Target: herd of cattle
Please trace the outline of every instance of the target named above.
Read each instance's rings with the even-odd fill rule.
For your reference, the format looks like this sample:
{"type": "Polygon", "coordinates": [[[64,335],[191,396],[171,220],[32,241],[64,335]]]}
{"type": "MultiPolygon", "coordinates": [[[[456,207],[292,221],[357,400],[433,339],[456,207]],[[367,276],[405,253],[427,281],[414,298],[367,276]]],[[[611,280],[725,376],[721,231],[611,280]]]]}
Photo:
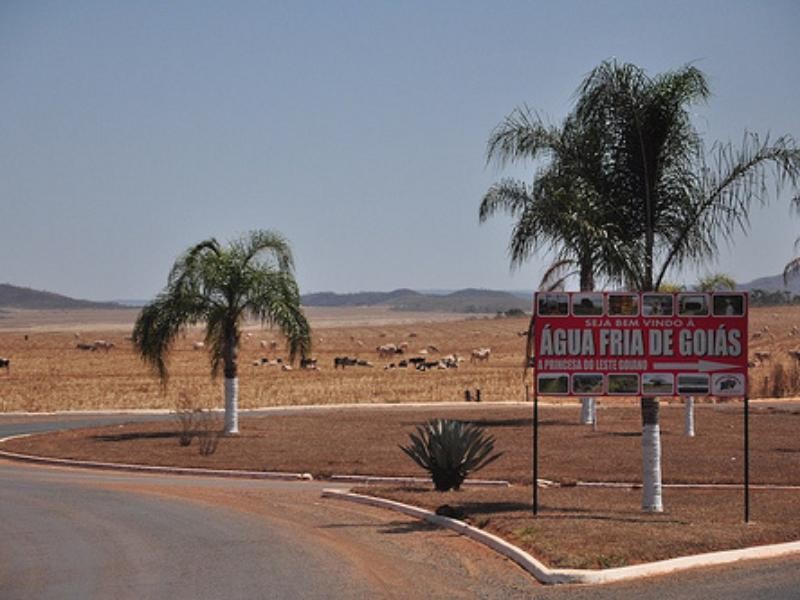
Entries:
{"type": "MultiPolygon", "coordinates": [[[[453,369],[457,368],[465,360],[456,354],[451,354],[435,359],[429,358],[430,353],[439,353],[437,346],[429,345],[414,356],[385,364],[384,370],[411,368],[419,371],[453,369]]],[[[333,357],[333,369],[344,369],[348,367],[364,367],[371,368],[375,366],[371,361],[353,356],[346,355],[333,357]]],[[[399,344],[384,344],[375,348],[379,359],[386,359],[391,357],[404,356],[408,348],[407,342],[399,344]]],[[[280,367],[284,371],[292,370],[291,366],[285,363],[282,358],[269,359],[268,357],[263,357],[252,362],[253,367],[270,366],[280,367]]],[[[477,348],[471,352],[470,362],[477,363],[488,361],[491,354],[491,348],[477,348]]],[[[319,370],[318,359],[304,358],[300,362],[300,369],[319,370]]]]}
{"type": "MultiPolygon", "coordinates": [[[[414,356],[385,364],[384,370],[409,368],[419,371],[455,369],[465,360],[456,354],[451,354],[437,358],[431,358],[430,354],[439,353],[439,349],[433,344],[419,350],[414,356]]],[[[379,359],[384,359],[405,356],[408,350],[408,343],[404,342],[399,344],[385,344],[375,347],[379,359]]],[[[337,356],[333,360],[333,369],[352,367],[375,367],[371,361],[357,357],[337,356]]],[[[115,343],[105,340],[96,340],[91,342],[77,341],[74,347],[78,350],[92,352],[101,351],[108,352],[115,347],[115,343]]],[[[271,359],[263,357],[252,362],[253,367],[274,366],[286,371],[294,370],[292,366],[279,357],[271,359]]],[[[489,360],[492,350],[486,346],[471,350],[470,363],[481,363],[489,360]]],[[[314,358],[301,358],[299,368],[305,370],[319,370],[318,360],[314,358]]],[[[0,368],[10,373],[11,359],[0,357],[0,368]]],[[[268,342],[263,339],[260,343],[261,348],[275,350],[278,345],[276,341],[268,342]]],[[[201,350],[205,348],[203,341],[196,341],[192,343],[192,350],[201,350]]],[[[126,336],[126,341],[131,342],[133,338],[126,336]]],[[[81,334],[76,333],[75,337],[79,339],[81,334]]],[[[249,333],[247,337],[253,337],[249,333]]]]}

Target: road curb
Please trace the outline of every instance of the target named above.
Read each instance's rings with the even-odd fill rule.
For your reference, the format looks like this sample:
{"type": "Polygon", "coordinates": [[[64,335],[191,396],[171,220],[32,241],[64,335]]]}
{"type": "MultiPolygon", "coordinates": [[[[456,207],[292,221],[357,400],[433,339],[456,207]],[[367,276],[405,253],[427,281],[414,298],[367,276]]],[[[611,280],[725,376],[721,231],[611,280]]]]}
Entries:
{"type": "Polygon", "coordinates": [[[333,489],[323,489],[322,496],[396,511],[454,531],[485,545],[513,561],[544,584],[593,584],[608,583],[675,572],[695,568],[723,565],[744,560],[772,558],[800,552],[800,542],[795,542],[708,553],[665,560],[626,567],[599,570],[551,569],[522,549],[494,535],[455,519],[438,515],[428,510],[395,501],[333,489]]]}
{"type": "MultiPolygon", "coordinates": [[[[0,458],[51,466],[73,467],[130,472],[153,473],[160,473],[176,475],[194,475],[219,477],[294,481],[313,481],[313,476],[309,473],[294,473],[216,469],[176,467],[142,465],[119,463],[113,463],[44,457],[0,450],[0,458]]],[[[21,434],[0,439],[0,444],[10,440],[28,437],[33,434],[21,434]]]]}
{"type": "MultiPolygon", "coordinates": [[[[353,475],[332,475],[329,479],[334,482],[372,484],[430,484],[430,478],[416,477],[353,475]]],[[[467,487],[511,487],[511,483],[504,480],[465,479],[461,485],[467,487]]]]}

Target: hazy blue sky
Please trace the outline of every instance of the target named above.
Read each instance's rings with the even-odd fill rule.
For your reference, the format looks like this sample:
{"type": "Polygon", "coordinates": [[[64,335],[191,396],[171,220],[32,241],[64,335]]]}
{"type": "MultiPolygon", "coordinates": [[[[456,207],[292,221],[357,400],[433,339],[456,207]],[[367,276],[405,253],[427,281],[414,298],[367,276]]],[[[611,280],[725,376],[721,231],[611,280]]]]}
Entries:
{"type": "MultiPolygon", "coordinates": [[[[632,62],[654,74],[693,61],[709,76],[714,97],[695,114],[706,140],[740,141],[744,130],[800,135],[800,69],[798,61],[799,1],[464,2],[292,2],[48,2],[4,0],[0,12],[0,281],[95,299],[149,298],[162,288],[173,259],[188,246],[212,235],[223,241],[253,228],[275,228],[290,237],[302,291],[464,287],[533,288],[549,259],[537,257],[519,271],[509,272],[507,249],[510,221],[501,218],[479,227],[476,210],[486,188],[506,173],[485,165],[485,143],[490,132],[514,107],[526,103],[558,123],[570,109],[574,90],[587,72],[607,57],[632,62]]],[[[785,197],[754,215],[752,232],[701,273],[726,270],[741,281],[778,272],[793,254],[800,223],[785,197]]],[[[697,278],[693,271],[679,276],[691,282],[697,278]]]]}

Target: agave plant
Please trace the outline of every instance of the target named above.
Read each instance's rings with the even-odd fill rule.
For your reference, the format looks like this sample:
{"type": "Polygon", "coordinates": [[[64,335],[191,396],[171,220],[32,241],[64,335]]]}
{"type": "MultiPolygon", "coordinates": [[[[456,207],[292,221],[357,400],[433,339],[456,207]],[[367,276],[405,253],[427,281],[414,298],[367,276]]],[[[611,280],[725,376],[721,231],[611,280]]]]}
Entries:
{"type": "Polygon", "coordinates": [[[430,473],[437,491],[458,490],[469,473],[479,470],[500,457],[502,453],[492,454],[495,440],[493,436],[487,436],[483,428],[459,421],[444,419],[434,419],[416,427],[416,433],[409,433],[411,444],[407,446],[400,446],[401,450],[419,465],[430,473]]]}

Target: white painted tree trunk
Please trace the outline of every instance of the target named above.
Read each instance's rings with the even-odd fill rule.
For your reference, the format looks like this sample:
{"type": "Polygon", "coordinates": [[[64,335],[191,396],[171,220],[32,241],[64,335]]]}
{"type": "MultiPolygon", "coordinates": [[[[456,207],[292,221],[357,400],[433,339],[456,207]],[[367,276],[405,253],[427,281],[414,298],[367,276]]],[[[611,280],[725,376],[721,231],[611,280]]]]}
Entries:
{"type": "Polygon", "coordinates": [[[591,425],[595,423],[595,399],[592,397],[581,398],[581,424],[586,425],[591,425]]]}
{"type": "Polygon", "coordinates": [[[663,512],[661,473],[661,459],[660,426],[656,424],[648,424],[643,426],[642,437],[643,469],[642,507],[645,512],[663,512]]]}
{"type": "Polygon", "coordinates": [[[235,378],[225,378],[224,382],[225,396],[225,434],[239,434],[238,423],[238,377],[235,378]]]}
{"type": "Polygon", "coordinates": [[[685,420],[684,435],[688,437],[695,437],[694,420],[694,400],[693,396],[687,396],[685,403],[685,420]]]}

